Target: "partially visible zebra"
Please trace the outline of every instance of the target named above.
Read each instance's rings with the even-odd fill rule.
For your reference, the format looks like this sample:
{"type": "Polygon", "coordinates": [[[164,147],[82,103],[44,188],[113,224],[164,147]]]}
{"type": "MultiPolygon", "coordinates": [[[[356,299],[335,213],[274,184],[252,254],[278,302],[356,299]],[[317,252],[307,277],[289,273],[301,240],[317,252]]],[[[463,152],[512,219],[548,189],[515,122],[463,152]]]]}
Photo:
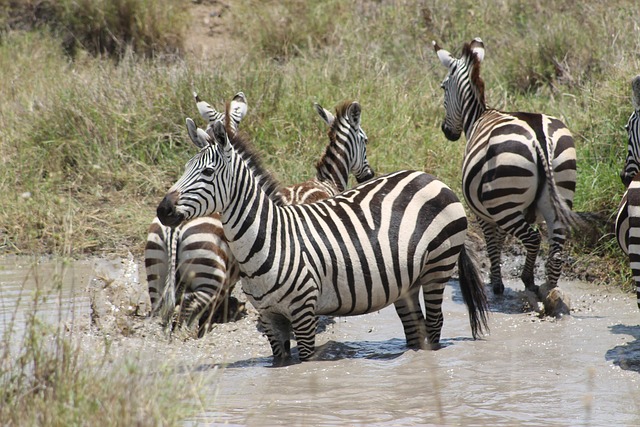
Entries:
{"type": "Polygon", "coordinates": [[[337,107],[339,121],[334,127],[335,116],[316,102],[314,108],[329,127],[328,132],[329,142],[324,153],[316,165],[316,176],[308,181],[290,186],[282,189],[283,197],[288,204],[294,204],[311,203],[328,198],[346,190],[348,183],[350,172],[353,173],[359,183],[366,181],[374,176],[374,170],[370,167],[366,154],[366,147],[368,140],[365,131],[359,126],[350,136],[345,129],[354,129],[348,125],[348,115],[343,114],[350,103],[346,102],[337,107]],[[340,121],[347,122],[340,125],[340,121]]]}
{"type": "MultiPolygon", "coordinates": [[[[227,298],[238,279],[238,269],[224,237],[222,226],[217,215],[194,219],[178,227],[179,231],[173,241],[176,255],[173,262],[169,261],[169,265],[179,264],[176,279],[177,287],[174,292],[181,295],[183,303],[178,296],[173,300],[171,295],[163,313],[166,321],[176,303],[180,304],[181,312],[177,322],[184,320],[189,324],[199,317],[198,335],[202,336],[211,323],[210,319],[222,302],[226,302],[227,298]]],[[[357,181],[362,182],[373,177],[374,173],[368,162],[366,155],[367,136],[361,127],[348,127],[348,118],[344,113],[352,103],[345,102],[336,107],[337,121],[333,127],[336,116],[316,103],[314,108],[329,127],[328,135],[329,142],[323,155],[316,165],[317,174],[314,179],[282,189],[282,197],[287,204],[298,204],[323,199],[343,191],[347,185],[350,172],[354,174],[357,181]],[[346,129],[355,129],[355,133],[349,133],[346,129]]],[[[200,113],[210,125],[224,116],[196,97],[200,113]]],[[[198,145],[198,139],[195,128],[189,130],[192,141],[198,145]]],[[[160,253],[148,259],[161,259],[159,255],[170,256],[160,248],[160,253]]],[[[150,238],[158,241],[158,233],[149,233],[150,238]]],[[[240,120],[236,120],[236,126],[232,129],[234,134],[240,120]]],[[[154,222],[154,226],[166,228],[154,222]]],[[[240,119],[247,113],[245,108],[240,119]]],[[[170,284],[166,289],[175,289],[170,284]]],[[[153,248],[158,248],[154,241],[153,248]]],[[[234,104],[232,102],[232,119],[234,104]]]]}
{"type": "Polygon", "coordinates": [[[626,163],[620,175],[622,182],[628,188],[623,196],[619,207],[615,225],[617,240],[622,250],[628,255],[634,281],[636,285],[638,307],[640,308],[640,176],[638,172],[640,168],[640,74],[632,80],[632,102],[634,110],[627,123],[626,128],[628,135],[628,149],[626,163]]]}
{"type": "MultiPolygon", "coordinates": [[[[233,260],[223,237],[219,214],[191,220],[174,229],[163,226],[156,216],[150,225],[145,250],[145,264],[148,287],[152,308],[152,314],[160,314],[165,323],[169,321],[177,304],[181,307],[177,322],[185,321],[190,325],[197,317],[199,320],[198,335],[202,336],[216,314],[221,314],[222,320],[226,320],[230,302],[233,306],[234,302],[228,298],[238,278],[237,264],[233,260]],[[223,313],[217,313],[218,308],[222,308],[223,313]]],[[[237,131],[240,122],[247,113],[247,101],[243,92],[238,92],[233,98],[230,104],[229,126],[233,132],[237,131]]],[[[207,128],[217,121],[225,121],[225,113],[217,111],[193,93],[195,101],[200,114],[207,122],[207,128]]],[[[206,141],[198,135],[197,128],[191,119],[187,119],[188,133],[192,142],[200,149],[207,145],[206,141]]]]}
{"type": "Polygon", "coordinates": [[[464,44],[461,57],[456,58],[434,41],[433,45],[439,59],[449,72],[443,81],[445,116],[442,131],[449,140],[456,141],[464,130],[467,139],[462,175],[462,187],[468,206],[477,216],[484,233],[491,265],[490,272],[491,283],[496,294],[501,294],[504,290],[501,274],[501,253],[506,232],[516,237],[524,244],[527,254],[521,278],[527,289],[536,292],[545,304],[545,310],[549,315],[568,314],[569,307],[557,285],[561,270],[560,254],[571,226],[579,221],[571,210],[576,180],[576,155],[572,134],[559,119],[542,114],[517,112],[508,113],[486,108],[484,83],[480,76],[480,68],[485,52],[482,40],[478,38],[464,44]],[[546,222],[550,246],[546,267],[546,283],[541,288],[534,284],[534,268],[541,241],[540,233],[532,224],[542,219],[546,222]]]}
{"type": "MultiPolygon", "coordinates": [[[[455,195],[445,184],[425,172],[401,171],[370,180],[335,197],[311,204],[276,206],[253,177],[264,172],[248,162],[243,154],[243,142],[237,133],[230,142],[223,126],[217,122],[208,133],[211,145],[189,160],[182,177],[174,184],[158,207],[157,214],[164,225],[175,226],[186,220],[220,210],[225,234],[240,268],[244,292],[260,313],[260,323],[270,343],[275,361],[290,357],[290,336],[292,331],[297,339],[300,360],[307,360],[314,354],[317,315],[355,315],[373,312],[393,303],[403,324],[408,347],[419,348],[438,345],[443,322],[442,305],[444,287],[450,278],[455,265],[459,261],[460,283],[464,299],[468,307],[473,337],[477,337],[487,326],[487,304],[482,281],[464,246],[467,224],[464,208],[455,195]],[[419,296],[421,289],[425,300],[426,321],[420,306],[419,296]]],[[[361,108],[355,102],[346,109],[348,120],[333,124],[346,127],[342,130],[354,135],[360,123],[361,108]]]]}

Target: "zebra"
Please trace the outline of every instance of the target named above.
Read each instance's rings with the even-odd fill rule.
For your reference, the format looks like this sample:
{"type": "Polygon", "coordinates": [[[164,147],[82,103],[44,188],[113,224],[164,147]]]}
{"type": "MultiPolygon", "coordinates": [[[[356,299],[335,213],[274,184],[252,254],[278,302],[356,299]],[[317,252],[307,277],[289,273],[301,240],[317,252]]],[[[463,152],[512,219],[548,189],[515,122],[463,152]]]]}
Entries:
{"type": "Polygon", "coordinates": [[[462,190],[468,206],[477,218],[485,236],[490,263],[490,281],[495,294],[502,294],[504,290],[501,273],[501,255],[504,238],[508,232],[523,243],[527,253],[521,277],[526,289],[538,294],[545,306],[545,312],[550,315],[569,314],[569,307],[557,285],[561,270],[560,254],[570,228],[580,223],[576,215],[571,211],[576,182],[576,155],[572,134],[559,119],[538,113],[504,112],[487,108],[485,101],[484,83],[480,76],[480,67],[485,53],[484,44],[479,37],[463,45],[461,57],[457,58],[433,41],[433,47],[441,63],[449,70],[443,82],[445,117],[441,128],[447,140],[456,141],[464,131],[467,141],[462,169],[462,190]],[[533,224],[545,219],[550,247],[546,264],[546,283],[539,288],[534,281],[534,268],[541,241],[540,231],[533,224]]]}
{"type": "MultiPolygon", "coordinates": [[[[178,324],[183,318],[189,326],[195,319],[199,317],[198,336],[202,336],[221,305],[223,309],[222,318],[225,319],[230,309],[229,304],[233,305],[238,303],[228,298],[238,278],[237,265],[230,256],[230,251],[223,237],[219,216],[213,215],[207,217],[197,218],[174,229],[163,226],[156,216],[150,224],[144,253],[146,274],[152,310],[151,315],[160,314],[166,324],[173,314],[176,303],[183,296],[178,324]]],[[[230,126],[233,132],[237,131],[240,122],[247,113],[247,100],[243,92],[238,92],[232,99],[230,106],[230,126]]],[[[209,128],[216,121],[225,121],[225,113],[218,112],[205,102],[194,91],[193,96],[200,114],[206,121],[209,128]]],[[[187,119],[187,129],[191,140],[200,150],[208,143],[198,134],[196,125],[191,119],[187,119]]]]}
{"type": "Polygon", "coordinates": [[[615,224],[615,230],[618,243],[624,253],[628,255],[634,281],[636,285],[637,303],[640,309],[640,176],[638,172],[640,168],[640,74],[632,80],[632,104],[634,108],[625,127],[628,133],[628,147],[626,163],[620,175],[622,181],[627,189],[624,194],[620,203],[615,224]]]}
{"type": "MultiPolygon", "coordinates": [[[[481,278],[465,247],[467,220],[463,206],[451,189],[431,175],[416,171],[400,171],[369,180],[334,197],[310,204],[277,206],[264,191],[253,175],[266,173],[248,162],[242,154],[244,145],[239,134],[229,136],[218,121],[208,133],[210,144],[187,163],[184,173],[158,205],[157,215],[165,226],[177,226],[185,220],[219,211],[230,247],[239,265],[245,294],[259,313],[259,324],[270,342],[275,364],[291,358],[290,338],[292,331],[297,341],[299,360],[304,361],[314,356],[317,315],[355,315],[373,312],[393,303],[403,325],[408,348],[438,347],[443,322],[442,305],[444,287],[458,261],[462,293],[468,308],[472,334],[475,339],[487,329],[487,303],[481,278]],[[426,320],[420,305],[420,288],[425,300],[426,320]]],[[[360,123],[361,111],[358,103],[347,106],[344,120],[335,120],[332,127],[342,127],[342,132],[354,134],[360,123]]]]}
{"type": "MultiPolygon", "coordinates": [[[[308,181],[283,188],[282,195],[287,204],[294,204],[311,203],[334,196],[346,190],[350,172],[354,174],[356,180],[360,183],[372,178],[375,174],[368,162],[366,154],[366,148],[368,141],[367,136],[361,126],[357,130],[357,134],[346,137],[347,135],[341,132],[341,127],[333,128],[335,117],[332,113],[324,108],[319,103],[314,103],[315,110],[328,126],[329,143],[325,149],[324,153],[316,165],[316,176],[308,181]]],[[[342,106],[337,106],[335,110],[344,111],[349,101],[345,101],[342,106]]]]}
{"type": "MultiPolygon", "coordinates": [[[[228,248],[218,215],[193,219],[179,227],[178,237],[173,241],[178,248],[175,252],[180,261],[177,283],[188,282],[188,289],[182,292],[184,300],[182,317],[189,325],[199,316],[198,336],[203,336],[210,324],[210,319],[220,304],[228,301],[228,296],[239,278],[237,264],[228,248]]],[[[314,108],[329,127],[329,142],[323,155],[316,165],[316,177],[303,183],[283,188],[281,196],[286,204],[298,204],[323,199],[341,192],[346,188],[350,172],[354,174],[357,181],[362,182],[373,177],[375,173],[369,164],[366,154],[367,135],[360,126],[355,135],[349,135],[341,131],[342,127],[337,126],[335,131],[331,126],[335,119],[334,115],[315,102],[314,108]]],[[[211,106],[196,98],[202,116],[210,125],[225,115],[223,114],[213,115],[211,106]]],[[[188,130],[193,143],[199,144],[196,132],[193,128],[188,130]]],[[[349,102],[345,101],[344,106],[337,106],[336,111],[342,111],[349,102]]],[[[235,134],[239,119],[231,129],[235,134]]],[[[171,308],[176,305],[172,300],[166,307],[171,308]]],[[[170,314],[170,310],[165,310],[165,318],[170,314]]],[[[157,240],[157,233],[149,234],[157,240]]],[[[176,264],[175,258],[169,265],[176,264]]],[[[168,256],[165,251],[160,255],[168,256]]],[[[157,255],[150,259],[161,258],[157,255]]],[[[232,119],[234,106],[232,102],[232,119]]]]}

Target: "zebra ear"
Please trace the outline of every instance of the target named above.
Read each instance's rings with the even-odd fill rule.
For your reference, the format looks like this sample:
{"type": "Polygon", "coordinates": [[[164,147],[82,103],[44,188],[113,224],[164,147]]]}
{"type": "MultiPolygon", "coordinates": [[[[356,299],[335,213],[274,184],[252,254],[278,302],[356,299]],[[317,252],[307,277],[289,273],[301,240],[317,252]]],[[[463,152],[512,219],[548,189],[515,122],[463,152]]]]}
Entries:
{"type": "Polygon", "coordinates": [[[333,122],[334,122],[335,118],[331,112],[325,109],[320,105],[318,103],[314,103],[314,107],[317,112],[323,120],[328,126],[332,126],[333,122]]]}
{"type": "Polygon", "coordinates": [[[233,98],[230,104],[230,110],[235,118],[238,122],[242,120],[245,116],[247,114],[248,108],[246,97],[243,92],[238,92],[233,98]]]}
{"type": "Polygon", "coordinates": [[[209,124],[210,124],[217,119],[220,113],[215,110],[211,105],[204,101],[200,99],[196,92],[193,92],[193,94],[199,113],[204,120],[209,124]]]}
{"type": "Polygon", "coordinates": [[[186,118],[186,124],[189,136],[192,142],[200,149],[204,148],[208,143],[208,137],[205,132],[198,128],[194,122],[191,118],[186,118]]]}
{"type": "Polygon", "coordinates": [[[432,41],[432,44],[436,53],[437,53],[438,57],[443,65],[448,68],[454,60],[453,56],[450,53],[450,52],[442,48],[438,45],[436,41],[432,41]]]}
{"type": "Polygon", "coordinates": [[[638,75],[632,80],[631,84],[632,88],[632,102],[633,106],[636,111],[640,111],[640,75],[638,75]]]}
{"type": "Polygon", "coordinates": [[[475,37],[470,44],[472,54],[473,53],[475,53],[476,57],[480,63],[483,60],[485,51],[483,42],[482,41],[479,37],[475,37]]]}
{"type": "Polygon", "coordinates": [[[347,111],[347,114],[351,124],[354,128],[356,128],[360,127],[361,109],[361,108],[358,102],[354,102],[348,107],[347,111]]]}

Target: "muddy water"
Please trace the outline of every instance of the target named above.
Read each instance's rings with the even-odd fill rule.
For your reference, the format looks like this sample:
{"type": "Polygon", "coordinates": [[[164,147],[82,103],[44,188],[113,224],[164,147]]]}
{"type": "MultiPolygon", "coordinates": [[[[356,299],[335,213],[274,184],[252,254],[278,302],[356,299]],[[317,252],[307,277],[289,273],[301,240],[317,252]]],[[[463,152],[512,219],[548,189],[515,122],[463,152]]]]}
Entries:
{"type": "MultiPolygon", "coordinates": [[[[167,338],[152,320],[135,320],[122,327],[122,322],[107,322],[107,310],[103,310],[103,330],[88,326],[83,333],[87,352],[100,342],[99,336],[111,327],[113,357],[136,357],[148,363],[161,360],[175,365],[178,375],[188,374],[205,379],[201,413],[184,422],[186,426],[205,425],[299,425],[322,426],[367,425],[482,425],[513,426],[640,425],[640,313],[632,296],[613,289],[598,288],[586,283],[562,281],[560,286],[572,296],[573,314],[559,321],[537,317],[517,281],[507,281],[505,295],[491,300],[490,335],[479,341],[471,341],[467,315],[456,282],[447,288],[444,310],[443,348],[437,351],[406,351],[402,330],[393,308],[363,316],[326,320],[318,337],[319,348],[316,360],[275,368],[271,366],[270,350],[266,340],[255,329],[255,311],[237,322],[218,326],[202,340],[179,337],[167,338]]],[[[118,284],[130,297],[120,299],[130,306],[144,284],[137,281],[129,263],[102,265],[94,263],[74,266],[75,273],[68,276],[81,283],[96,283],[95,276],[110,270],[109,288],[118,284]]],[[[0,271],[2,317],[15,302],[9,282],[20,283],[19,270],[7,268],[0,271]]],[[[88,316],[87,292],[79,292],[80,319],[88,316]]]]}

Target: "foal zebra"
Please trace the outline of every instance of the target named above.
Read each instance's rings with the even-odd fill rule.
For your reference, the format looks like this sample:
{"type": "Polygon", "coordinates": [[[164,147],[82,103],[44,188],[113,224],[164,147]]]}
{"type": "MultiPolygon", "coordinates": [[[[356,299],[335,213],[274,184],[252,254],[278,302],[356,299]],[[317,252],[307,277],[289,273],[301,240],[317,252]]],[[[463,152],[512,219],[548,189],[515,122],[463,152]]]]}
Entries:
{"type": "MultiPolygon", "coordinates": [[[[174,229],[163,226],[156,216],[150,225],[145,250],[145,265],[149,292],[152,308],[152,314],[160,314],[164,321],[168,322],[172,315],[177,302],[181,307],[178,323],[184,320],[189,324],[199,317],[198,335],[202,337],[220,305],[225,304],[223,317],[226,317],[228,297],[238,278],[237,264],[230,257],[230,252],[223,237],[221,224],[218,215],[193,219],[174,229]]],[[[237,131],[239,123],[247,113],[247,101],[243,92],[238,92],[233,98],[230,104],[230,126],[233,132],[237,131]]],[[[225,113],[217,111],[193,93],[197,108],[209,127],[216,121],[225,121],[225,113]]],[[[206,140],[199,136],[195,124],[188,118],[187,127],[191,141],[200,149],[207,145],[206,140]]]]}
{"type": "Polygon", "coordinates": [[[640,74],[632,80],[632,101],[634,109],[627,123],[626,128],[628,135],[628,152],[625,165],[620,175],[622,182],[628,188],[624,194],[619,207],[615,225],[615,229],[618,242],[621,248],[629,257],[633,278],[636,284],[637,298],[637,304],[640,309],[640,176],[638,172],[640,168],[640,74]]]}
{"type": "MultiPolygon", "coordinates": [[[[452,191],[443,183],[423,172],[401,171],[370,180],[335,197],[311,204],[277,206],[265,193],[253,175],[265,173],[243,159],[243,143],[237,133],[230,142],[222,124],[216,122],[209,132],[210,144],[188,162],[184,173],[158,206],[157,213],[163,224],[175,227],[185,220],[220,210],[225,234],[240,268],[244,291],[260,315],[260,323],[270,343],[275,361],[290,357],[290,336],[292,331],[297,339],[300,360],[308,360],[315,352],[315,338],[318,315],[355,315],[373,312],[393,303],[403,324],[408,346],[415,348],[425,348],[425,337],[435,347],[439,342],[443,320],[441,307],[444,288],[458,260],[462,293],[468,307],[473,337],[477,337],[487,326],[484,286],[464,247],[467,221],[463,206],[452,191]],[[419,295],[421,288],[425,299],[426,321],[420,306],[419,295]]],[[[357,103],[348,108],[349,120],[342,123],[352,135],[359,126],[360,108],[357,103]]]]}
{"type": "Polygon", "coordinates": [[[480,67],[485,52],[482,40],[478,38],[464,44],[461,57],[456,59],[434,41],[433,46],[441,63],[449,70],[441,85],[444,90],[444,105],[446,113],[442,130],[448,140],[456,141],[464,130],[467,140],[462,173],[462,188],[468,206],[476,215],[484,233],[491,265],[490,276],[494,293],[501,294],[504,290],[501,274],[501,253],[506,232],[523,242],[527,254],[521,278],[527,289],[536,292],[545,304],[545,311],[552,315],[568,313],[569,308],[557,286],[561,268],[560,253],[571,225],[578,222],[571,210],[576,180],[576,155],[572,135],[559,119],[542,114],[517,112],[508,113],[486,108],[484,83],[480,76],[480,67]],[[531,225],[542,219],[546,221],[550,246],[546,267],[547,283],[540,288],[534,284],[534,267],[541,240],[540,232],[531,225]]]}

